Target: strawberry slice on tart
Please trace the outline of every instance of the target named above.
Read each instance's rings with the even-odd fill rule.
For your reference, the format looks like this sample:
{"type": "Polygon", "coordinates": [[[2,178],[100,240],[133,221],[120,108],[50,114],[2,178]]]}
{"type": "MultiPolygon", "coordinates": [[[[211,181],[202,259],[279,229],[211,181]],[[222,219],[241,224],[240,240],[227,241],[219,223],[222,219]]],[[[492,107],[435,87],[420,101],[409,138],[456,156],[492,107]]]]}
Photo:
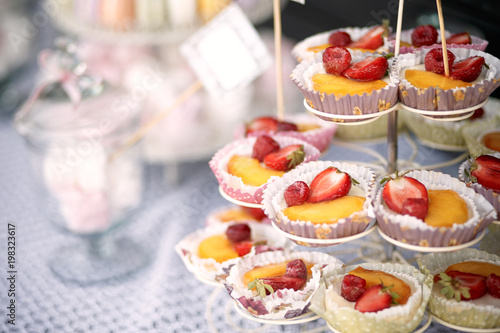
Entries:
{"type": "Polygon", "coordinates": [[[500,192],[500,159],[494,156],[490,155],[481,155],[476,158],[472,161],[472,165],[470,171],[470,177],[473,182],[478,183],[484,187],[484,188],[493,190],[495,192],[500,192]]]}
{"type": "Polygon", "coordinates": [[[389,308],[394,302],[394,300],[398,298],[398,295],[392,292],[390,292],[394,285],[386,286],[382,284],[378,284],[367,289],[357,300],[354,308],[361,312],[377,312],[389,308]]]}
{"type": "Polygon", "coordinates": [[[388,177],[381,182],[386,182],[382,192],[382,196],[385,202],[390,209],[399,214],[407,214],[418,217],[423,215],[425,217],[428,207],[428,195],[426,187],[421,182],[414,178],[402,175],[400,176],[396,174],[395,178],[388,177]],[[415,199],[421,199],[419,200],[413,200],[415,199]]]}
{"type": "Polygon", "coordinates": [[[352,183],[350,175],[334,167],[329,167],[318,174],[313,180],[310,185],[310,193],[307,202],[312,203],[331,200],[347,195],[351,189],[352,183]]]}
{"type": "Polygon", "coordinates": [[[303,162],[305,157],[304,146],[299,144],[286,146],[275,152],[270,153],[265,156],[263,161],[266,166],[272,169],[280,171],[287,171],[293,168],[303,162]]]}

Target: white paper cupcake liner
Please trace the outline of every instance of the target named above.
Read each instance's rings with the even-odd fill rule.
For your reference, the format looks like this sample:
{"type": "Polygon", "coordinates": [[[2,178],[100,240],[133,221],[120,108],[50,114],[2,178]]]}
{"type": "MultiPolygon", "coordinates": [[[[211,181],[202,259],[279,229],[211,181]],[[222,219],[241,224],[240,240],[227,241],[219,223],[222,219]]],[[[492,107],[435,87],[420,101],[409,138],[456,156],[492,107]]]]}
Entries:
{"type": "Polygon", "coordinates": [[[311,299],[311,310],[318,314],[337,330],[350,333],[391,332],[397,333],[412,332],[420,323],[424,315],[427,303],[430,297],[432,285],[432,277],[421,273],[413,266],[387,263],[364,263],[364,264],[345,267],[338,269],[332,269],[330,266],[324,269],[324,279],[322,283],[311,299]],[[328,288],[337,281],[341,281],[346,274],[360,265],[366,269],[383,271],[393,275],[405,281],[412,288],[412,294],[405,305],[396,306],[374,313],[363,313],[351,308],[343,307],[339,307],[334,310],[326,307],[328,288]]]}
{"type": "Polygon", "coordinates": [[[403,112],[401,115],[405,124],[417,137],[423,144],[443,150],[458,151],[467,150],[467,144],[461,132],[462,128],[468,124],[480,121],[491,122],[498,113],[498,100],[491,97],[487,104],[483,105],[484,114],[481,118],[473,120],[468,119],[459,121],[437,121],[425,118],[418,114],[411,112],[403,112]]]}
{"type": "Polygon", "coordinates": [[[319,252],[298,252],[277,251],[273,252],[268,252],[246,257],[239,261],[230,268],[230,273],[226,280],[226,288],[230,296],[236,301],[240,303],[242,307],[252,315],[261,319],[280,320],[293,318],[309,312],[310,298],[312,294],[318,287],[320,283],[321,273],[321,269],[326,265],[331,265],[337,268],[342,267],[343,263],[337,259],[327,254],[319,252]],[[314,263],[312,270],[312,276],[301,290],[295,291],[291,289],[287,289],[279,290],[263,298],[259,295],[256,295],[244,285],[243,278],[244,274],[249,271],[258,266],[263,266],[275,263],[279,263],[288,262],[295,259],[301,259],[308,263],[314,263]]]}
{"type": "MultiPolygon", "coordinates": [[[[308,48],[320,46],[328,43],[329,36],[334,32],[341,31],[347,32],[350,36],[352,41],[357,41],[364,35],[373,27],[347,27],[345,28],[337,29],[316,34],[305,39],[299,42],[293,47],[292,51],[292,55],[299,62],[314,57],[318,53],[323,53],[321,52],[317,52],[309,51],[308,48]]],[[[380,53],[389,51],[388,50],[387,38],[384,38],[384,45],[377,50],[373,51],[380,53]]],[[[359,54],[362,52],[358,50],[349,50],[353,54],[359,54]]]]}
{"type": "Polygon", "coordinates": [[[456,57],[455,62],[474,56],[481,56],[485,58],[485,63],[490,67],[487,70],[483,68],[484,79],[477,83],[467,88],[459,88],[444,90],[432,87],[426,89],[416,88],[403,77],[401,77],[401,70],[424,63],[424,59],[429,49],[421,50],[411,54],[400,55],[392,64],[390,68],[390,73],[391,77],[398,77],[400,81],[399,90],[399,100],[405,105],[420,110],[435,110],[438,117],[440,111],[460,110],[475,106],[485,101],[494,90],[500,86],[500,74],[498,70],[500,67],[500,60],[492,55],[472,49],[460,48],[451,48],[449,49],[456,57]]]}
{"type": "Polygon", "coordinates": [[[267,216],[282,230],[290,234],[302,237],[314,239],[333,239],[351,236],[363,232],[366,228],[374,219],[374,214],[372,210],[372,202],[375,191],[375,175],[371,169],[347,163],[327,161],[317,161],[303,164],[281,178],[269,185],[264,194],[263,203],[263,208],[267,216]],[[283,210],[287,207],[284,197],[284,192],[288,186],[296,181],[301,180],[310,184],[316,175],[330,166],[336,167],[340,170],[347,173],[361,184],[352,186],[357,187],[363,191],[366,200],[363,206],[363,211],[355,213],[344,219],[340,219],[337,223],[327,224],[315,224],[309,221],[292,221],[283,214],[283,210]]]}
{"type": "MultiPolygon", "coordinates": [[[[314,109],[327,113],[337,115],[357,115],[372,114],[387,110],[394,106],[398,100],[397,91],[398,84],[397,77],[385,77],[388,81],[388,85],[380,90],[375,90],[370,93],[364,93],[361,95],[348,95],[337,97],[333,94],[320,93],[314,90],[312,80],[313,75],[319,73],[326,73],[322,61],[322,54],[317,54],[316,56],[308,60],[302,62],[292,71],[291,78],[300,90],[306,99],[309,106],[314,109]]],[[[364,53],[360,55],[353,55],[352,62],[358,62],[372,54],[364,53]]],[[[347,122],[357,120],[344,120],[347,122]]],[[[391,64],[392,60],[388,62],[391,64]]]]}
{"type": "MultiPolygon", "coordinates": [[[[224,192],[229,196],[239,201],[250,203],[261,203],[263,192],[267,185],[279,177],[271,177],[267,183],[258,187],[244,184],[240,177],[235,176],[228,173],[227,165],[231,157],[236,154],[247,156],[251,156],[256,137],[249,137],[249,138],[237,140],[227,145],[215,153],[209,164],[224,192]]],[[[320,157],[320,152],[312,145],[302,140],[286,136],[276,135],[271,137],[280,144],[280,148],[295,144],[301,144],[304,146],[305,156],[304,163],[316,160],[320,157]]]]}
{"type": "MultiPolygon", "coordinates": [[[[315,124],[320,126],[320,128],[303,132],[293,131],[285,131],[277,132],[281,135],[293,137],[300,139],[309,143],[316,147],[320,152],[324,152],[329,146],[337,129],[337,125],[329,122],[322,121],[322,120],[308,114],[302,113],[298,114],[289,114],[285,115],[284,120],[297,124],[303,123],[304,124],[315,124]]],[[[241,124],[234,130],[234,139],[240,139],[246,137],[245,130],[246,132],[245,124],[241,124]]],[[[262,135],[263,134],[270,134],[263,131],[256,131],[248,134],[249,137],[262,135]]]]}
{"type": "MultiPolygon", "coordinates": [[[[221,269],[237,262],[243,257],[234,258],[221,263],[211,258],[200,258],[198,254],[198,247],[203,240],[214,235],[225,234],[228,227],[235,223],[228,223],[215,225],[202,229],[196,231],[186,236],[175,246],[175,250],[182,260],[188,270],[196,276],[209,281],[223,283],[226,276],[220,273],[221,269]]],[[[271,226],[267,224],[252,222],[247,222],[251,229],[251,239],[256,242],[259,241],[266,241],[266,245],[269,246],[269,250],[288,249],[292,248],[294,244],[275,232],[271,226]]],[[[250,253],[255,253],[255,246],[250,253]]],[[[266,250],[266,248],[259,248],[259,250],[266,250]]]]}
{"type": "Polygon", "coordinates": [[[497,116],[494,118],[486,120],[479,120],[469,124],[465,125],[461,130],[463,136],[471,156],[475,156],[483,154],[492,154],[499,153],[491,149],[490,149],[484,145],[483,138],[486,133],[493,132],[500,132],[500,117],[499,113],[500,109],[500,103],[498,103],[497,107],[494,111],[496,112],[497,116]]]}
{"type": "MultiPolygon", "coordinates": [[[[444,297],[434,292],[432,292],[428,306],[430,311],[439,318],[449,323],[459,326],[477,328],[500,328],[500,308],[489,305],[481,305],[475,304],[471,301],[465,301],[457,302],[455,299],[449,300],[444,297]]],[[[432,276],[446,270],[446,268],[453,264],[471,260],[489,262],[500,266],[500,257],[483,251],[469,248],[454,252],[446,253],[435,253],[427,254],[417,259],[419,267],[421,271],[432,276]]]]}
{"type": "MultiPolygon", "coordinates": [[[[481,38],[475,36],[471,36],[472,44],[447,44],[447,48],[457,48],[472,49],[480,51],[484,51],[489,43],[485,40],[481,38]]],[[[438,43],[428,46],[417,47],[409,46],[400,46],[400,55],[408,53],[412,53],[421,50],[425,50],[442,47],[441,40],[441,33],[438,29],[438,43]]],[[[406,30],[401,32],[401,42],[411,43],[411,35],[414,29],[406,30]]],[[[389,52],[394,52],[395,46],[395,34],[388,39],[389,52]]],[[[448,38],[452,35],[449,31],[445,31],[446,38],[448,38]]]]}
{"type": "Polygon", "coordinates": [[[437,227],[429,226],[421,220],[415,217],[407,215],[401,215],[391,211],[386,207],[382,197],[382,187],[378,192],[374,201],[374,209],[379,228],[388,236],[404,243],[425,247],[442,247],[458,245],[471,241],[491,223],[496,217],[496,213],[492,205],[483,197],[477,194],[471,189],[457,179],[443,173],[422,170],[408,172],[407,176],[415,178],[425,185],[427,189],[449,189],[454,191],[464,199],[467,205],[469,212],[469,219],[463,224],[453,224],[452,227],[437,227]]]}
{"type": "MultiPolygon", "coordinates": [[[[459,170],[459,179],[476,192],[482,196],[493,206],[497,213],[497,219],[500,212],[500,193],[497,193],[490,189],[485,188],[481,184],[477,183],[473,183],[469,177],[470,173],[471,164],[469,160],[466,160],[460,165],[459,170]]],[[[492,155],[500,159],[500,152],[492,155]]]]}

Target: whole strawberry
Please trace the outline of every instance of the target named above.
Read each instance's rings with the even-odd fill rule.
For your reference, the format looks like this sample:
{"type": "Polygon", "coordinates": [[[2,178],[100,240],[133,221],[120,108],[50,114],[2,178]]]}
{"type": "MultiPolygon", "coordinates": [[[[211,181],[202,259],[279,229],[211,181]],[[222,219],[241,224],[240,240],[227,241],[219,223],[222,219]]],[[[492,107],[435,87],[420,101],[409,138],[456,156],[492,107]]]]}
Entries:
{"type": "Polygon", "coordinates": [[[378,80],[384,77],[387,71],[388,67],[388,60],[384,57],[379,57],[369,56],[359,62],[351,64],[342,74],[346,77],[354,80],[363,81],[369,81],[378,80]]]}
{"type": "Polygon", "coordinates": [[[248,224],[244,223],[238,223],[230,226],[226,229],[226,235],[230,242],[234,244],[234,243],[238,243],[243,241],[247,241],[251,239],[251,230],[248,224]]]}
{"type": "Polygon", "coordinates": [[[422,25],[415,28],[412,33],[411,36],[412,43],[415,47],[428,46],[432,45],[437,43],[438,33],[435,27],[431,25],[422,25]]]}
{"type": "Polygon", "coordinates": [[[279,121],[278,120],[276,132],[291,131],[296,131],[298,130],[298,126],[296,124],[289,122],[283,121],[279,121]]]}
{"type": "Polygon", "coordinates": [[[361,296],[365,292],[366,284],[366,280],[360,277],[350,274],[346,274],[343,279],[341,286],[341,296],[348,301],[352,302],[356,302],[361,296]]]}
{"type": "MultiPolygon", "coordinates": [[[[445,73],[444,65],[443,50],[442,48],[436,48],[429,51],[424,58],[424,62],[426,71],[435,72],[433,73],[441,74],[445,73]]],[[[450,70],[455,60],[455,55],[451,51],[447,50],[448,64],[450,70]]]]}
{"type": "Polygon", "coordinates": [[[327,48],[324,52],[322,56],[323,64],[325,70],[328,74],[339,75],[343,73],[349,66],[351,62],[352,58],[350,52],[346,48],[342,47],[337,47],[333,46],[327,48]]]}
{"type": "Polygon", "coordinates": [[[319,173],[313,180],[310,185],[310,193],[307,201],[312,203],[331,200],[347,195],[352,187],[352,180],[349,174],[341,171],[334,167],[328,167],[328,168],[319,173]]]}
{"type": "MultiPolygon", "coordinates": [[[[382,192],[382,197],[389,208],[395,212],[400,214],[412,212],[412,210],[404,210],[405,201],[407,204],[411,202],[406,200],[412,198],[423,199],[425,203],[425,209],[427,212],[428,204],[428,196],[426,187],[416,179],[411,177],[396,175],[396,178],[391,178],[385,179],[381,182],[387,181],[382,192]]],[[[421,212],[417,212],[417,214],[412,216],[420,216],[421,212]]]]}
{"type": "Polygon", "coordinates": [[[304,146],[299,144],[295,144],[297,145],[292,145],[282,148],[278,151],[269,154],[265,156],[264,160],[264,164],[268,167],[276,170],[283,171],[287,171],[293,168],[303,162],[305,158],[304,146]]]}
{"type": "Polygon", "coordinates": [[[253,146],[252,151],[252,157],[257,159],[261,162],[263,161],[265,156],[280,149],[280,145],[274,139],[267,135],[261,135],[257,137],[257,138],[253,146]]]}
{"type": "Polygon", "coordinates": [[[275,118],[267,116],[263,116],[265,117],[259,117],[253,120],[249,123],[246,126],[246,132],[247,134],[260,131],[267,132],[275,132],[276,130],[278,121],[275,118]]]}
{"type": "Polygon", "coordinates": [[[500,299],[500,276],[495,275],[497,274],[491,273],[486,279],[486,283],[487,291],[491,296],[495,298],[500,299]]]}
{"type": "Polygon", "coordinates": [[[454,63],[450,70],[450,77],[467,82],[471,82],[477,79],[481,73],[482,68],[485,64],[485,59],[481,56],[475,56],[468,58],[455,63],[454,63]]]}
{"type": "Polygon", "coordinates": [[[303,260],[299,259],[295,259],[287,263],[285,275],[284,276],[292,277],[296,278],[307,279],[307,267],[303,260]]]}
{"type": "Polygon", "coordinates": [[[470,172],[470,177],[472,181],[480,184],[484,187],[492,190],[496,192],[500,192],[500,159],[494,156],[490,155],[481,155],[474,160],[471,167],[470,172]]]}
{"type": "Polygon", "coordinates": [[[297,181],[285,188],[284,197],[285,201],[288,206],[292,206],[299,205],[307,201],[310,191],[309,186],[305,182],[301,181],[297,181]]]}
{"type": "Polygon", "coordinates": [[[328,43],[333,46],[340,46],[345,47],[352,43],[351,37],[350,36],[347,32],[343,31],[336,31],[329,35],[328,43]]]}
{"type": "Polygon", "coordinates": [[[407,215],[414,216],[420,219],[424,220],[427,215],[428,211],[428,201],[422,198],[407,198],[403,203],[403,207],[401,213],[403,215],[407,215]]]}

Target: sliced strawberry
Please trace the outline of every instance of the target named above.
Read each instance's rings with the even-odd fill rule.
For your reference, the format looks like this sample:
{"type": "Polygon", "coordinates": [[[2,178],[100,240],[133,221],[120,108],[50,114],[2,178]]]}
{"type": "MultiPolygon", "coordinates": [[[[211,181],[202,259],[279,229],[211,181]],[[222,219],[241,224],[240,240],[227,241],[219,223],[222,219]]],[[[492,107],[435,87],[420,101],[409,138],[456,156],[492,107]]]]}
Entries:
{"type": "Polygon", "coordinates": [[[253,248],[254,242],[252,241],[246,240],[248,241],[243,241],[233,244],[234,249],[238,254],[241,257],[249,253],[250,253],[252,246],[253,248]]]}
{"type": "Polygon", "coordinates": [[[280,145],[274,139],[267,135],[261,135],[257,137],[257,138],[253,146],[252,153],[252,157],[257,159],[261,162],[263,161],[265,156],[280,149],[280,145]]]}
{"type": "Polygon", "coordinates": [[[427,216],[428,208],[428,201],[422,198],[407,198],[403,203],[403,208],[401,214],[404,215],[408,215],[416,217],[423,220],[427,216]]]}
{"type": "Polygon", "coordinates": [[[309,186],[305,182],[301,181],[297,181],[287,187],[284,192],[284,197],[285,201],[288,206],[292,206],[299,205],[307,201],[310,191],[309,186]]]}
{"type": "Polygon", "coordinates": [[[305,157],[304,146],[299,144],[291,145],[283,148],[278,151],[269,154],[265,156],[264,160],[264,164],[268,167],[277,170],[283,171],[287,171],[293,168],[304,161],[305,157]]]}
{"type": "Polygon", "coordinates": [[[449,44],[470,44],[472,43],[470,34],[467,32],[463,32],[461,33],[457,33],[446,39],[446,43],[449,44]]]}
{"type": "Polygon", "coordinates": [[[233,244],[251,239],[251,230],[248,224],[244,223],[238,223],[230,226],[226,229],[226,235],[229,240],[233,244]]]}
{"type": "Polygon", "coordinates": [[[282,121],[278,121],[277,126],[277,132],[290,131],[297,131],[298,129],[297,125],[293,123],[289,122],[282,121]]]}
{"type": "Polygon", "coordinates": [[[385,309],[390,307],[393,302],[393,299],[398,298],[390,290],[393,286],[393,285],[386,287],[382,284],[378,284],[367,289],[356,302],[355,309],[361,312],[377,312],[385,309]]]}
{"type": "Polygon", "coordinates": [[[247,124],[246,129],[247,134],[258,131],[271,132],[275,132],[277,128],[277,124],[278,122],[275,118],[271,117],[259,117],[247,124]]]}
{"type": "Polygon", "coordinates": [[[333,46],[340,46],[345,47],[352,43],[351,37],[350,36],[347,32],[343,31],[336,31],[329,35],[328,43],[333,46]]]}
{"type": "Polygon", "coordinates": [[[307,279],[307,267],[303,260],[299,259],[295,259],[287,263],[285,276],[303,279],[307,279]]]}
{"type": "Polygon", "coordinates": [[[468,58],[458,62],[454,63],[450,70],[450,77],[461,80],[467,82],[471,82],[477,79],[481,73],[482,68],[485,63],[484,57],[478,56],[474,56],[469,58],[468,58]]]}
{"type": "Polygon", "coordinates": [[[493,297],[499,299],[500,297],[500,276],[495,275],[497,274],[492,273],[486,278],[486,282],[487,292],[493,297]]]}
{"type": "Polygon", "coordinates": [[[422,25],[415,28],[412,33],[411,36],[412,43],[415,47],[428,46],[432,45],[437,43],[438,33],[435,27],[431,25],[422,25]]]}
{"type": "Polygon", "coordinates": [[[486,278],[477,274],[454,271],[449,271],[448,273],[439,273],[439,282],[443,287],[441,294],[442,294],[449,299],[453,298],[458,301],[463,300],[471,300],[476,299],[482,296],[486,293],[486,278]]]}
{"type": "Polygon", "coordinates": [[[383,45],[383,39],[384,35],[387,35],[388,31],[387,25],[379,25],[372,28],[364,35],[358,40],[348,45],[348,47],[353,48],[358,48],[375,50],[383,45]]]}
{"type": "Polygon", "coordinates": [[[266,216],[263,210],[264,209],[252,207],[241,206],[241,209],[245,212],[252,216],[255,220],[260,221],[262,221],[265,216],[266,216]]]}
{"type": "Polygon", "coordinates": [[[382,192],[382,197],[389,208],[397,213],[402,214],[403,210],[403,203],[410,198],[417,198],[424,199],[428,204],[428,196],[426,187],[420,182],[412,177],[402,176],[397,176],[395,179],[389,178],[382,192]]]}
{"type": "Polygon", "coordinates": [[[471,167],[470,171],[471,180],[480,184],[484,187],[492,190],[496,192],[500,192],[500,159],[494,156],[490,155],[481,155],[474,160],[471,167]]]}
{"type": "Polygon", "coordinates": [[[348,301],[352,302],[356,302],[361,296],[365,292],[366,284],[366,280],[353,274],[348,274],[344,276],[341,286],[341,296],[348,301]]]}
{"type": "Polygon", "coordinates": [[[335,75],[339,75],[346,70],[349,66],[351,62],[352,58],[350,53],[345,47],[339,47],[333,46],[328,48],[323,52],[322,59],[324,68],[327,73],[335,75]]]}
{"type": "Polygon", "coordinates": [[[284,276],[280,277],[263,278],[259,279],[261,283],[267,284],[273,288],[274,292],[278,290],[285,289],[292,289],[296,291],[301,289],[306,283],[306,279],[299,278],[295,277],[284,276]]]}
{"type": "Polygon", "coordinates": [[[470,120],[474,120],[482,118],[484,114],[484,109],[482,108],[478,108],[480,109],[476,109],[471,117],[467,118],[470,120]]]}
{"type": "MultiPolygon", "coordinates": [[[[425,70],[439,74],[445,74],[443,54],[443,48],[436,48],[429,51],[424,58],[425,70]]],[[[451,51],[447,50],[448,64],[450,70],[455,60],[455,55],[451,51]]]]}
{"type": "Polygon", "coordinates": [[[344,196],[348,194],[351,188],[352,183],[350,175],[341,171],[334,167],[328,167],[328,168],[319,173],[313,180],[310,185],[310,193],[307,201],[312,203],[335,199],[344,196]]]}
{"type": "Polygon", "coordinates": [[[388,60],[384,57],[379,57],[369,56],[361,61],[356,63],[351,64],[342,74],[348,78],[355,80],[362,81],[369,81],[378,80],[385,76],[388,68],[388,60]]]}

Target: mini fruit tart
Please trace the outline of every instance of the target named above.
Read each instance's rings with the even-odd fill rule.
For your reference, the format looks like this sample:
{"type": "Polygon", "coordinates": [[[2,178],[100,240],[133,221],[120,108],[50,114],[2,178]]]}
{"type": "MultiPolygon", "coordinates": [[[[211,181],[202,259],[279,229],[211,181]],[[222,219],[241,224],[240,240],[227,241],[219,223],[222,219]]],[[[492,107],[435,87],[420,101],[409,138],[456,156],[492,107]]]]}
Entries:
{"type": "MultiPolygon", "coordinates": [[[[401,55],[393,63],[391,67],[391,75],[399,77],[400,82],[399,89],[400,100],[404,105],[418,110],[443,111],[458,110],[471,108],[484,102],[489,96],[500,84],[500,74],[498,70],[500,66],[500,60],[489,54],[471,49],[453,48],[448,49],[449,77],[445,76],[442,49],[435,48],[418,51],[414,53],[401,55]]],[[[440,116],[438,111],[435,116],[440,116]]]]}
{"type": "Polygon", "coordinates": [[[500,152],[500,117],[498,117],[498,113],[500,109],[500,102],[498,99],[490,98],[489,102],[485,106],[489,104],[493,104],[493,111],[497,116],[490,119],[480,120],[466,125],[461,129],[461,133],[463,136],[471,156],[474,156],[484,154],[494,154],[500,152]]]}
{"type": "Polygon", "coordinates": [[[380,53],[389,51],[386,43],[389,32],[389,28],[385,25],[379,25],[375,26],[362,28],[356,27],[350,27],[328,31],[316,34],[305,39],[296,44],[292,50],[292,55],[296,58],[298,62],[314,57],[317,53],[321,53],[327,48],[331,46],[340,46],[348,48],[351,52],[356,53],[369,52],[373,53],[377,52],[380,53]]]}
{"type": "Polygon", "coordinates": [[[476,191],[476,192],[484,197],[487,201],[493,205],[497,213],[497,218],[500,213],[500,152],[492,155],[481,155],[475,158],[468,159],[461,164],[459,168],[459,179],[476,191]]]}
{"type": "Polygon", "coordinates": [[[400,242],[423,247],[442,247],[459,245],[471,241],[489,225],[496,217],[496,212],[491,204],[483,197],[478,195],[471,189],[457,179],[442,173],[423,170],[416,170],[394,178],[390,178],[378,192],[373,203],[379,228],[388,236],[400,242]]]}
{"type": "Polygon", "coordinates": [[[472,328],[487,329],[500,328],[500,257],[477,249],[468,248],[453,252],[427,254],[417,259],[420,270],[434,278],[434,284],[428,306],[433,315],[448,323],[466,328],[472,328]]]}
{"type": "Polygon", "coordinates": [[[262,135],[258,137],[251,137],[234,141],[221,149],[214,155],[209,164],[222,189],[229,197],[242,202],[261,204],[263,191],[271,181],[280,177],[301,163],[317,160],[321,153],[312,145],[302,140],[291,137],[278,135],[272,136],[262,135]]]}
{"type": "Polygon", "coordinates": [[[290,248],[293,244],[285,238],[274,232],[271,225],[253,222],[233,222],[222,224],[214,225],[194,232],[188,235],[177,244],[176,243],[175,249],[189,271],[202,280],[208,281],[215,284],[223,282],[226,277],[218,272],[221,268],[236,262],[242,257],[250,253],[259,253],[269,251],[282,250],[286,248],[290,248]]]}
{"type": "Polygon", "coordinates": [[[374,219],[371,203],[375,192],[375,175],[370,169],[352,164],[328,161],[317,161],[304,164],[269,185],[264,194],[263,204],[266,215],[282,230],[290,234],[311,239],[335,239],[351,236],[363,232],[374,219]]]}
{"type": "Polygon", "coordinates": [[[319,252],[299,252],[275,251],[248,256],[239,261],[229,268],[229,275],[226,280],[226,288],[230,296],[248,313],[260,319],[273,320],[293,319],[309,312],[310,298],[319,285],[321,276],[321,269],[326,265],[340,268],[343,264],[339,260],[327,254],[319,252]]]}
{"type": "Polygon", "coordinates": [[[269,219],[261,208],[257,208],[241,206],[237,205],[230,205],[218,208],[208,214],[206,218],[206,225],[209,226],[219,224],[223,224],[233,222],[247,222],[270,223],[269,219]]]}
{"type": "Polygon", "coordinates": [[[419,325],[423,318],[427,303],[430,297],[432,285],[432,277],[421,273],[411,265],[372,263],[363,264],[344,267],[337,269],[329,266],[323,270],[323,282],[313,296],[311,300],[311,310],[323,317],[332,327],[341,332],[392,332],[396,333],[411,332],[419,325]]]}
{"type": "Polygon", "coordinates": [[[264,116],[253,119],[249,122],[241,125],[237,127],[234,133],[235,139],[240,139],[246,137],[258,136],[264,134],[272,135],[276,134],[294,137],[305,141],[315,146],[321,153],[327,150],[331,142],[337,128],[336,124],[329,123],[308,114],[301,113],[299,114],[286,114],[283,121],[278,120],[275,116],[264,116]]]}
{"type": "MultiPolygon", "coordinates": [[[[411,53],[419,50],[426,49],[437,48],[442,47],[441,36],[441,32],[432,25],[422,25],[412,29],[401,31],[400,54],[411,53]]],[[[464,32],[452,33],[446,30],[445,33],[447,48],[463,48],[484,51],[488,45],[488,41],[478,37],[470,35],[468,32],[464,32]]],[[[395,42],[396,37],[394,33],[390,37],[388,41],[390,52],[394,52],[395,42]]]]}
{"type": "MultiPolygon", "coordinates": [[[[382,56],[369,54],[352,55],[343,47],[330,47],[320,54],[316,54],[313,58],[301,62],[292,72],[291,78],[301,91],[310,107],[314,109],[328,114],[344,116],[375,114],[387,110],[396,105],[398,100],[397,91],[397,81],[391,79],[386,73],[391,61],[382,56]]],[[[357,120],[345,120],[345,122],[352,122],[357,120]]],[[[330,120],[326,117],[318,116],[323,119],[330,120]]]]}

